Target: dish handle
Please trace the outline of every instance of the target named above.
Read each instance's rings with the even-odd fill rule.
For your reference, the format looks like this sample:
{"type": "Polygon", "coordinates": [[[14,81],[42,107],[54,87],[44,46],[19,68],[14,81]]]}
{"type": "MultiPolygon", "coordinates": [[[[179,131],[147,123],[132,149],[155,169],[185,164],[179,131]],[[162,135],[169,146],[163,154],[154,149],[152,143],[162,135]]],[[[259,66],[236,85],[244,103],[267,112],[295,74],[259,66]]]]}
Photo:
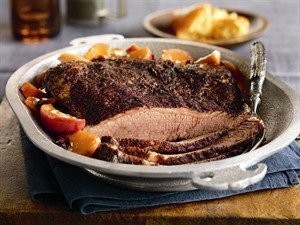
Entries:
{"type": "Polygon", "coordinates": [[[263,163],[259,163],[254,170],[244,168],[240,165],[224,169],[211,172],[203,173],[194,173],[192,177],[192,185],[198,189],[215,190],[241,190],[252,184],[254,184],[262,180],[266,174],[267,170],[267,165],[263,163]]]}
{"type": "Polygon", "coordinates": [[[104,42],[115,40],[123,40],[124,38],[124,36],[119,34],[105,34],[101,35],[97,35],[91,36],[81,37],[74,39],[68,43],[71,44],[69,45],[75,46],[87,44],[91,44],[95,43],[104,42]]]}

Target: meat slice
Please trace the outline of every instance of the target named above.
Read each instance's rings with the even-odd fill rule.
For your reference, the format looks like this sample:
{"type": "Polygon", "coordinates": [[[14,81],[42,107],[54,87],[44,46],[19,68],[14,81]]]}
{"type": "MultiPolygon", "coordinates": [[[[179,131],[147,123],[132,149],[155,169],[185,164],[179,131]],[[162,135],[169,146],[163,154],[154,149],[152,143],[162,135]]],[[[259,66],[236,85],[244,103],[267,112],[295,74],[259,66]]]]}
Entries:
{"type": "Polygon", "coordinates": [[[87,123],[85,130],[101,136],[111,136],[115,138],[129,138],[164,141],[175,141],[187,139],[219,131],[230,129],[237,126],[250,117],[249,108],[245,102],[231,73],[224,65],[208,65],[188,64],[184,66],[177,64],[157,60],[109,59],[101,58],[93,62],[73,62],[63,63],[47,71],[44,84],[47,92],[57,100],[57,106],[73,116],[86,119],[87,123]]]}
{"type": "Polygon", "coordinates": [[[101,148],[99,148],[97,153],[96,153],[98,158],[103,160],[115,163],[135,164],[140,165],[158,165],[155,163],[153,163],[144,159],[143,158],[127,154],[119,150],[116,146],[111,143],[103,143],[101,146],[101,148]]]}
{"type": "MultiPolygon", "coordinates": [[[[199,149],[212,144],[223,136],[227,134],[228,130],[222,130],[224,131],[220,131],[199,136],[191,139],[175,142],[162,141],[152,140],[130,139],[117,139],[118,145],[122,146],[122,148],[133,148],[137,147],[138,148],[156,152],[168,154],[173,154],[189,152],[199,149]]],[[[107,140],[106,137],[103,137],[104,140],[107,140]]]]}
{"type": "Polygon", "coordinates": [[[224,158],[240,154],[253,145],[261,135],[263,131],[263,125],[261,121],[254,118],[252,118],[239,125],[239,126],[228,131],[228,133],[210,145],[194,151],[185,153],[167,155],[154,152],[149,149],[136,146],[123,146],[116,140],[110,137],[107,137],[103,139],[98,151],[98,158],[103,160],[112,161],[107,155],[114,155],[113,162],[132,163],[137,164],[137,157],[140,161],[138,163],[143,164],[175,165],[191,163],[196,163],[224,158]]]}
{"type": "Polygon", "coordinates": [[[112,136],[116,138],[132,138],[165,141],[163,140],[171,141],[182,140],[191,138],[217,131],[229,129],[238,125],[249,117],[248,111],[237,116],[233,116],[223,112],[199,112],[183,108],[138,108],[136,109],[130,110],[103,121],[97,125],[91,126],[89,125],[85,127],[86,131],[97,134],[100,136],[112,136]]]}

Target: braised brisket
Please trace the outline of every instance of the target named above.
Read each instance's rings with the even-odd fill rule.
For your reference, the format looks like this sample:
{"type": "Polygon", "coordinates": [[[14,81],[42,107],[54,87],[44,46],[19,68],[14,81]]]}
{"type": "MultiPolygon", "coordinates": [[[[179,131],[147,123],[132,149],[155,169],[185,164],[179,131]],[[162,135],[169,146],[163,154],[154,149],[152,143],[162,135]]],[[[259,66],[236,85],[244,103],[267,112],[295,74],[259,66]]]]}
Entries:
{"type": "Polygon", "coordinates": [[[98,135],[103,139],[98,151],[98,157],[107,161],[127,163],[153,165],[158,164],[169,165],[200,162],[219,159],[240,153],[249,147],[263,129],[262,121],[251,121],[249,107],[246,103],[230,70],[224,64],[216,65],[191,63],[183,66],[169,61],[153,60],[138,60],[126,58],[114,59],[100,58],[91,62],[73,62],[63,63],[47,71],[44,83],[47,93],[56,99],[57,106],[73,116],[86,119],[87,123],[85,130],[98,135]]]}
{"type": "Polygon", "coordinates": [[[155,152],[152,148],[136,145],[129,146],[121,140],[119,141],[111,137],[103,137],[99,148],[98,157],[103,160],[115,162],[123,162],[137,164],[148,164],[173,165],[192,163],[197,163],[213,159],[217,157],[232,156],[239,154],[247,150],[254,144],[261,135],[263,130],[263,125],[260,120],[254,119],[252,119],[245,121],[237,127],[228,131],[227,134],[220,138],[212,141],[208,146],[177,154],[163,154],[155,152]],[[134,155],[134,159],[130,157],[134,155]],[[107,157],[108,154],[111,157],[107,157]]]}

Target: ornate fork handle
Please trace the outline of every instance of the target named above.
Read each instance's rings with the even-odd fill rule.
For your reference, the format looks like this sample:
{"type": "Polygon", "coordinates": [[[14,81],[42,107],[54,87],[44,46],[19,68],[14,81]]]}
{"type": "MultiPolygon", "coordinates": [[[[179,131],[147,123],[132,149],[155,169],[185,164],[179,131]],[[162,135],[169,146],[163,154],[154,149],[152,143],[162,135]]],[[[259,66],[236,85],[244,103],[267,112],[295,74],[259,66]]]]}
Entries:
{"type": "Polygon", "coordinates": [[[258,106],[260,102],[260,98],[262,94],[262,89],[265,78],[266,68],[266,57],[264,45],[260,42],[256,41],[258,42],[254,42],[251,46],[251,64],[250,79],[251,83],[250,92],[250,97],[252,112],[253,115],[257,115],[256,111],[258,106]]]}

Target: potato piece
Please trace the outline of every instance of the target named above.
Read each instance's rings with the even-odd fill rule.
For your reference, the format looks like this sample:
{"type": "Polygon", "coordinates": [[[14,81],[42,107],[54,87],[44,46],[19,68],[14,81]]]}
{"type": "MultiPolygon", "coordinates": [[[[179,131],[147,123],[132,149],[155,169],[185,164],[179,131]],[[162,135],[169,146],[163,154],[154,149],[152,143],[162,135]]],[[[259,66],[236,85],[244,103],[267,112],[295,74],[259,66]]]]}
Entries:
{"type": "Polygon", "coordinates": [[[213,20],[217,20],[224,19],[227,17],[228,17],[229,14],[227,10],[219,8],[213,8],[212,14],[213,18],[213,20]]]}
{"type": "Polygon", "coordinates": [[[54,98],[41,98],[31,97],[27,97],[24,102],[24,103],[33,113],[33,114],[39,118],[40,114],[40,107],[44,104],[52,104],[56,101],[55,100],[54,98]]]}
{"type": "Polygon", "coordinates": [[[62,62],[78,61],[81,61],[88,62],[90,61],[86,59],[86,58],[72,54],[66,53],[62,53],[60,57],[57,59],[60,60],[62,62]]]}
{"type": "Polygon", "coordinates": [[[191,55],[187,52],[181,49],[165,49],[167,50],[163,50],[162,59],[165,60],[169,60],[175,63],[186,64],[187,61],[192,60],[192,59],[191,55]]]}
{"type": "Polygon", "coordinates": [[[73,134],[66,136],[69,138],[70,142],[70,150],[75,153],[86,156],[92,156],[98,147],[100,143],[100,139],[97,135],[83,131],[79,131],[73,134]]]}
{"type": "Polygon", "coordinates": [[[40,100],[39,98],[33,97],[27,97],[24,102],[25,104],[32,112],[37,113],[39,112],[39,107],[38,109],[37,105],[40,100]]]}
{"type": "Polygon", "coordinates": [[[111,58],[123,57],[127,55],[126,50],[122,48],[112,48],[110,52],[111,58]]]}
{"type": "Polygon", "coordinates": [[[201,36],[205,36],[211,32],[212,26],[212,9],[213,9],[211,4],[204,4],[201,6],[196,8],[187,15],[185,19],[186,22],[185,22],[184,26],[186,26],[188,32],[191,33],[196,33],[201,36]]]}
{"type": "Polygon", "coordinates": [[[85,57],[87,60],[91,60],[100,56],[107,57],[111,56],[110,55],[110,49],[109,45],[108,45],[104,43],[100,43],[92,46],[87,52],[85,56],[85,57]]]}
{"type": "Polygon", "coordinates": [[[245,35],[249,33],[250,26],[250,22],[248,18],[239,15],[235,12],[229,12],[225,9],[214,7],[210,4],[202,4],[204,5],[193,6],[188,12],[184,13],[182,11],[181,15],[176,15],[176,17],[172,23],[172,27],[174,32],[178,38],[202,41],[213,40],[224,40],[245,35]]]}
{"type": "Polygon", "coordinates": [[[148,60],[152,59],[152,55],[151,50],[147,47],[142,47],[137,50],[129,52],[128,54],[130,58],[139,59],[150,59],[148,60]]]}
{"type": "Polygon", "coordinates": [[[200,58],[196,61],[195,62],[195,63],[202,64],[206,63],[209,64],[219,65],[221,61],[221,53],[219,51],[215,50],[212,53],[206,56],[200,58]]]}
{"type": "Polygon", "coordinates": [[[211,38],[216,39],[228,39],[236,37],[245,35],[249,33],[250,25],[250,21],[246,18],[241,16],[237,16],[237,15],[232,13],[231,16],[228,17],[224,19],[218,20],[215,21],[211,35],[211,38]]]}
{"type": "Polygon", "coordinates": [[[173,26],[174,30],[175,28],[175,33],[177,37],[185,39],[202,39],[209,35],[211,33],[212,27],[213,18],[212,17],[212,12],[213,8],[211,4],[204,4],[194,8],[193,10],[186,15],[182,17],[180,17],[174,21],[175,23],[173,26]]]}

